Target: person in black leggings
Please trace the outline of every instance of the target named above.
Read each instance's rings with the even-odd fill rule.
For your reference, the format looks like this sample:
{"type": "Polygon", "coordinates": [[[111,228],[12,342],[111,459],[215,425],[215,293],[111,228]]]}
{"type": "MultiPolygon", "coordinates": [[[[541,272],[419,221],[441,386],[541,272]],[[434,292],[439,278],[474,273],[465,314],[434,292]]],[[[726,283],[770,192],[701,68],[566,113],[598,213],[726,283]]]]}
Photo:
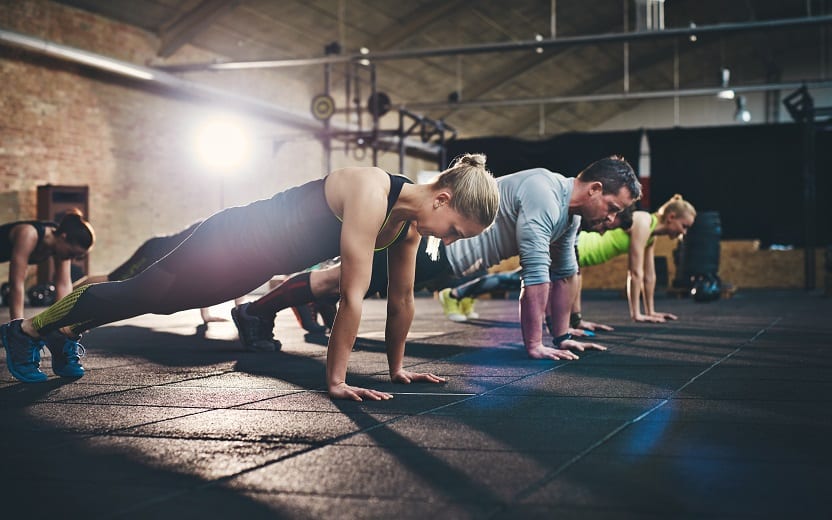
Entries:
{"type": "Polygon", "coordinates": [[[483,155],[464,155],[430,184],[414,185],[408,179],[370,167],[343,168],[325,177],[241,207],[228,208],[208,218],[171,253],[129,280],[82,286],[31,319],[11,321],[0,328],[10,371],[19,380],[37,383],[39,369],[29,354],[40,347],[46,334],[57,331],[77,341],[81,333],[94,327],[146,313],[168,314],[186,309],[211,306],[252,291],[278,273],[297,272],[309,266],[341,255],[341,304],[329,342],[327,361],[327,387],[331,398],[359,399],[391,399],[391,394],[346,384],[347,362],[358,331],[364,294],[369,286],[374,249],[388,249],[391,260],[388,307],[387,351],[391,380],[402,383],[414,381],[443,382],[433,374],[411,372],[403,367],[405,339],[413,317],[413,285],[416,251],[421,234],[437,237],[447,244],[480,233],[493,222],[500,200],[495,180],[486,169],[483,155]]]}

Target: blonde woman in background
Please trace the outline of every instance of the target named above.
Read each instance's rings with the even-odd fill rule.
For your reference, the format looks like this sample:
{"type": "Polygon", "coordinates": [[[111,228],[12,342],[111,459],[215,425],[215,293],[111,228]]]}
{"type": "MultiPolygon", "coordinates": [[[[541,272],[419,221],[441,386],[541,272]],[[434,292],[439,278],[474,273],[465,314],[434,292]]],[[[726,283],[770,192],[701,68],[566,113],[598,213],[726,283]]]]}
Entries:
{"type": "MultiPolygon", "coordinates": [[[[677,315],[656,311],[654,303],[654,297],[656,281],[654,258],[654,241],[656,236],[667,236],[675,239],[684,237],[696,219],[696,211],[693,205],[676,194],[654,213],[638,210],[632,212],[632,224],[628,227],[618,227],[602,232],[582,232],[578,234],[577,251],[579,267],[585,267],[600,264],[624,253],[628,254],[628,269],[626,286],[630,317],[632,321],[657,323],[678,319],[677,315]]],[[[592,330],[612,330],[608,326],[582,320],[580,292],[572,308],[570,324],[573,328],[592,330]]]]}

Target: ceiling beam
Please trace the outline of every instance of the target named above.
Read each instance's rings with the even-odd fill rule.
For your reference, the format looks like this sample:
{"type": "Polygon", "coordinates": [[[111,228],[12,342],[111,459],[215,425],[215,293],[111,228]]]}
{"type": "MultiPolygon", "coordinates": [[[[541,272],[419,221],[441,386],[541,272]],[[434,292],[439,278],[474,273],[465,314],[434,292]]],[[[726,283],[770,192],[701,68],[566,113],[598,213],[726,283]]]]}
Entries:
{"type": "MultiPolygon", "coordinates": [[[[491,92],[515,81],[521,76],[549,60],[565,58],[579,50],[577,46],[538,52],[537,49],[521,58],[513,61],[507,66],[501,67],[496,71],[491,71],[483,77],[467,81],[471,86],[464,86],[461,99],[471,99],[475,100],[484,96],[491,92]]],[[[445,120],[457,111],[453,108],[437,116],[437,119],[445,120]]],[[[611,30],[619,26],[611,27],[606,28],[611,30]]]]}
{"type": "Polygon", "coordinates": [[[319,65],[363,60],[380,61],[427,58],[431,57],[502,52],[533,51],[537,48],[547,49],[586,45],[597,45],[603,43],[644,41],[682,37],[700,37],[707,34],[718,34],[777,29],[789,27],[807,27],[832,23],[832,15],[818,16],[720,24],[672,28],[653,31],[629,31],[614,33],[565,37],[553,39],[489,43],[427,49],[410,49],[375,52],[364,54],[336,55],[312,58],[199,63],[172,65],[156,65],[161,69],[181,72],[207,70],[228,70],[274,68],[319,65]]]}
{"type": "MultiPolygon", "coordinates": [[[[521,75],[535,68],[550,59],[555,58],[551,54],[547,56],[535,53],[513,61],[508,67],[502,67],[497,71],[493,73],[489,73],[485,79],[468,80],[472,86],[463,88],[464,98],[475,99],[479,98],[515,80],[521,75]]],[[[444,120],[457,111],[453,104],[452,104],[447,104],[448,111],[435,118],[444,120]]],[[[556,54],[560,56],[573,50],[569,49],[556,54]]]]}
{"type": "Polygon", "coordinates": [[[386,27],[383,32],[388,36],[374,41],[373,48],[379,50],[386,50],[392,48],[417,34],[439,19],[465,5],[466,0],[437,0],[428,5],[421,6],[413,13],[407,15],[407,23],[400,27],[386,27]]]}
{"type": "MultiPolygon", "coordinates": [[[[638,99],[638,93],[632,92],[624,92],[608,94],[596,94],[612,85],[622,81],[622,70],[609,70],[581,83],[568,91],[563,95],[553,99],[559,99],[559,104],[569,103],[601,101],[605,99],[627,101],[638,99]],[[609,96],[608,99],[600,96],[609,96]]],[[[668,52],[664,47],[639,57],[637,60],[629,62],[629,68],[631,75],[635,72],[651,67],[666,60],[668,52]]],[[[539,116],[521,121],[511,129],[507,135],[514,135],[524,132],[530,127],[539,125],[539,116]]],[[[551,118],[554,112],[546,115],[546,119],[551,118]]],[[[559,107],[556,111],[568,107],[559,107]]]]}
{"type": "Polygon", "coordinates": [[[219,18],[236,8],[243,0],[204,0],[190,11],[182,15],[166,27],[161,28],[159,32],[161,43],[158,55],[165,58],[169,57],[219,18]]]}

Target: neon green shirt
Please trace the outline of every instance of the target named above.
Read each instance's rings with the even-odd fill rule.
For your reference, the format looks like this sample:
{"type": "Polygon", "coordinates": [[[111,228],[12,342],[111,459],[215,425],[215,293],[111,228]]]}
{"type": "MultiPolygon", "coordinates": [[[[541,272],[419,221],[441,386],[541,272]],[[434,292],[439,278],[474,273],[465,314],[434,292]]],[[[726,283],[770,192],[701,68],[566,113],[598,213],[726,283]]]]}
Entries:
{"type": "MultiPolygon", "coordinates": [[[[617,256],[628,252],[630,244],[630,235],[625,229],[617,228],[602,233],[581,231],[578,235],[577,245],[579,266],[583,267],[601,264],[617,256]]],[[[651,213],[650,232],[651,236],[646,245],[650,246],[654,240],[652,234],[658,223],[658,216],[651,213]]]]}

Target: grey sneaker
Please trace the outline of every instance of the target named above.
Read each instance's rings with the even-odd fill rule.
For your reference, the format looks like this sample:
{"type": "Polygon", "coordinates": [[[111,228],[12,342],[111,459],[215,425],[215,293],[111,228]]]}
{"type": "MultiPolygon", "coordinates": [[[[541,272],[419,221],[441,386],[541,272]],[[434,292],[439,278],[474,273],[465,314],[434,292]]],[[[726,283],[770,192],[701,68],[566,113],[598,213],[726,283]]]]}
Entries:
{"type": "Polygon", "coordinates": [[[79,343],[80,337],[69,338],[57,331],[46,335],[46,346],[50,350],[52,357],[52,368],[54,373],[60,377],[69,378],[82,378],[85,374],[85,370],[81,363],[80,358],[85,355],[85,348],[79,343]]]}
{"type": "Polygon", "coordinates": [[[270,320],[254,315],[247,314],[246,310],[250,304],[246,303],[232,309],[231,314],[234,323],[238,331],[240,340],[245,350],[259,352],[267,352],[279,350],[282,346],[280,342],[274,339],[273,333],[274,323],[274,315],[270,320]]]}
{"type": "Polygon", "coordinates": [[[7,366],[11,374],[20,381],[27,383],[37,383],[46,381],[49,377],[40,370],[40,352],[45,343],[42,339],[35,339],[25,334],[21,329],[22,318],[0,326],[0,336],[5,349],[7,366]]]}

